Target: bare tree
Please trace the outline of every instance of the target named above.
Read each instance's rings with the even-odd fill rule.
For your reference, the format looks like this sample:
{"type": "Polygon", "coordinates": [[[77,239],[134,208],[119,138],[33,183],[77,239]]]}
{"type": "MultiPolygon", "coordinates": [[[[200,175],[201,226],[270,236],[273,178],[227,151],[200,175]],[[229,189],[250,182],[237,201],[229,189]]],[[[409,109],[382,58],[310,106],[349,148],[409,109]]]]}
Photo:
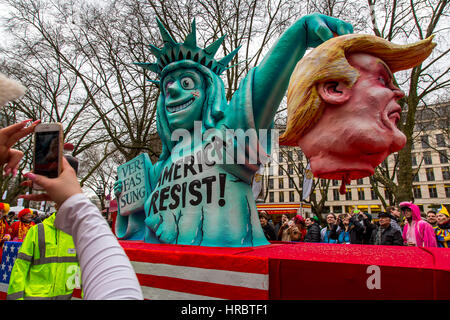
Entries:
{"type": "Polygon", "coordinates": [[[437,45],[432,55],[423,63],[407,72],[400,73],[400,77],[396,77],[398,86],[406,89],[407,94],[400,102],[404,112],[398,128],[407,136],[406,146],[398,153],[398,161],[393,169],[396,173],[397,183],[378,167],[374,178],[388,189],[394,196],[396,202],[413,200],[412,185],[414,173],[412,169],[411,151],[415,136],[414,131],[417,119],[417,112],[419,105],[427,105],[432,98],[439,92],[444,92],[450,87],[449,68],[444,62],[449,53],[447,36],[448,33],[449,0],[429,1],[409,1],[403,0],[385,1],[367,0],[370,7],[374,33],[390,41],[394,41],[397,39],[413,41],[424,39],[434,34],[437,45]]]}

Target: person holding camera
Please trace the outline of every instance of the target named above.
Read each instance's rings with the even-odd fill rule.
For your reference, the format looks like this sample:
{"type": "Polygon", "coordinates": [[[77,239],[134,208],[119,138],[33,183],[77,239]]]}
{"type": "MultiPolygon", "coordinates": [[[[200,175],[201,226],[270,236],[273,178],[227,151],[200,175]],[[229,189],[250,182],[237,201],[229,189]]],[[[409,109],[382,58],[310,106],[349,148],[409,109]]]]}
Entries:
{"type": "Polygon", "coordinates": [[[336,240],[338,244],[351,244],[350,229],[351,231],[350,224],[350,218],[351,218],[350,214],[346,213],[347,214],[340,214],[336,220],[336,224],[335,222],[336,227],[334,227],[330,233],[330,238],[336,240]],[[339,225],[339,230],[338,228],[339,225]]]}
{"type": "MultiPolygon", "coordinates": [[[[32,173],[28,173],[24,175],[28,180],[21,185],[31,186],[31,182],[38,183],[47,193],[22,195],[19,198],[36,201],[54,201],[59,209],[55,219],[55,227],[73,236],[74,241],[82,272],[82,279],[85,299],[143,299],[142,290],[130,261],[98,209],[83,193],[74,170],[63,156],[62,158],[62,172],[57,178],[49,178],[32,173]]],[[[0,167],[3,167],[4,174],[16,175],[19,163],[23,155],[21,151],[10,148],[22,138],[33,132],[40,120],[34,121],[30,126],[26,127],[32,120],[26,120],[0,130],[0,167]]],[[[24,94],[25,88],[19,83],[0,74],[0,107],[24,94]]]]}

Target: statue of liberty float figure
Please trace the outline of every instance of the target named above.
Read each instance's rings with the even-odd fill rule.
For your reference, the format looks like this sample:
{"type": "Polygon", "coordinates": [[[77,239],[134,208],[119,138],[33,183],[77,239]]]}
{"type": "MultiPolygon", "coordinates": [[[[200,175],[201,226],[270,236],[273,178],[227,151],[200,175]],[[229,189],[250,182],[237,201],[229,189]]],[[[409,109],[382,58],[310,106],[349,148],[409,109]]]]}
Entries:
{"type": "Polygon", "coordinates": [[[116,235],[123,240],[143,240],[149,243],[158,243],[224,247],[248,247],[268,244],[261,227],[251,187],[252,177],[270,153],[271,130],[275,113],[287,89],[290,77],[297,63],[303,56],[307,48],[316,46],[333,37],[333,33],[340,35],[353,32],[351,25],[335,18],[317,14],[303,17],[285,31],[260,64],[249,71],[230,100],[226,101],[224,84],[220,77],[238,51],[239,47],[219,61],[213,58],[223,41],[224,36],[204,49],[197,47],[195,21],[192,25],[192,30],[183,43],[175,42],[159,20],[158,24],[164,43],[162,49],[149,44],[150,50],[156,58],[156,63],[136,63],[140,66],[155,73],[159,78],[158,83],[161,91],[157,105],[157,129],[162,142],[162,152],[158,161],[153,165],[145,153],[117,168],[119,180],[115,183],[115,192],[118,199],[119,211],[116,223],[116,235]]]}

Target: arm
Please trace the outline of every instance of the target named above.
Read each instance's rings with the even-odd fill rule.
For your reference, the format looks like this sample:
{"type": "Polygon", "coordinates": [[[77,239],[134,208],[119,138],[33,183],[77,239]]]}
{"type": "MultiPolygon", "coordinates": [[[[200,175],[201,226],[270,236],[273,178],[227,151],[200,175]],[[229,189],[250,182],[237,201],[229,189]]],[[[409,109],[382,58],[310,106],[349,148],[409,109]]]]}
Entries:
{"type": "Polygon", "coordinates": [[[268,128],[272,122],[276,111],[287,89],[290,77],[297,63],[303,56],[309,47],[315,47],[319,45],[323,42],[333,37],[333,32],[339,35],[352,33],[353,29],[351,25],[335,18],[319,14],[312,14],[301,18],[285,31],[279,39],[266,55],[260,64],[256,67],[255,76],[253,102],[255,125],[257,129],[264,128],[268,128]]]}
{"type": "Polygon", "coordinates": [[[107,223],[98,210],[83,194],[75,194],[64,202],[58,211],[55,221],[55,226],[67,233],[72,235],[77,252],[79,252],[79,261],[81,269],[83,288],[85,294],[84,298],[89,300],[94,299],[104,300],[105,299],[143,299],[140,286],[130,262],[124,251],[111,231],[107,223]]]}
{"type": "Polygon", "coordinates": [[[338,225],[336,224],[334,224],[330,232],[330,238],[336,240],[338,239],[339,233],[337,231],[338,225]]]}
{"type": "Polygon", "coordinates": [[[400,232],[401,231],[395,230],[394,234],[393,235],[393,245],[399,246],[403,246],[403,238],[400,232]]]}
{"type": "MultiPolygon", "coordinates": [[[[134,271],[128,258],[99,211],[83,194],[80,186],[77,180],[75,172],[63,156],[62,166],[63,170],[58,178],[51,179],[28,172],[25,176],[43,187],[47,193],[39,194],[23,195],[19,197],[35,201],[50,200],[55,201],[59,209],[55,219],[55,227],[71,235],[77,251],[81,270],[84,295],[85,299],[143,299],[142,292],[134,271]]],[[[21,184],[29,184],[28,180],[21,184]]]]}

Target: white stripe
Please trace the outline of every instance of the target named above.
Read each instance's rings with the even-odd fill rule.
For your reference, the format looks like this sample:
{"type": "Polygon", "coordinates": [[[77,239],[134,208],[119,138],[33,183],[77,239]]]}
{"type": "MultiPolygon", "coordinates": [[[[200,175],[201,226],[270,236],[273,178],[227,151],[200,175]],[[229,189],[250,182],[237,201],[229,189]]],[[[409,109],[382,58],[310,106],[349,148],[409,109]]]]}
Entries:
{"type": "Polygon", "coordinates": [[[8,289],[8,284],[2,283],[0,283],[0,292],[4,292],[7,293],[8,289]]]}
{"type": "Polygon", "coordinates": [[[182,266],[132,261],[132,264],[136,273],[158,276],[163,276],[181,279],[206,282],[227,285],[264,290],[268,290],[268,283],[269,279],[268,274],[260,274],[231,271],[182,266]]]}
{"type": "Polygon", "coordinates": [[[144,299],[159,300],[224,300],[218,298],[212,297],[193,294],[162,289],[156,288],[151,287],[141,286],[144,298],[144,299]]]}

